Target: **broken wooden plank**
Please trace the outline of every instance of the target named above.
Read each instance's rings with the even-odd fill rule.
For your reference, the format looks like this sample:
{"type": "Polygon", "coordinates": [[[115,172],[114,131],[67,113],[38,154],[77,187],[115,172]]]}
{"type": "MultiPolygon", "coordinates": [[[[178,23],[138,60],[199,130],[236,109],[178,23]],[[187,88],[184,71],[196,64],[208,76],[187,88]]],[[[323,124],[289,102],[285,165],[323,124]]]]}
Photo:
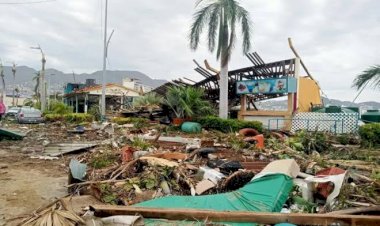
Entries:
{"type": "Polygon", "coordinates": [[[44,151],[43,154],[44,155],[55,157],[70,153],[71,153],[83,150],[94,147],[98,144],[92,143],[58,143],[56,144],[50,144],[46,146],[44,151]]]}
{"type": "Polygon", "coordinates": [[[290,223],[302,225],[327,225],[337,223],[342,225],[371,226],[375,226],[380,225],[380,216],[344,215],[311,214],[295,213],[286,214],[282,213],[251,212],[245,211],[219,211],[190,209],[170,209],[154,208],[134,207],[103,205],[94,205],[89,207],[94,211],[96,216],[102,217],[116,215],[134,215],[139,214],[146,218],[159,218],[173,220],[182,220],[201,221],[206,220],[214,222],[241,222],[267,224],[274,224],[287,222],[290,223]]]}
{"type": "Polygon", "coordinates": [[[326,213],[330,215],[331,214],[339,215],[346,214],[361,214],[380,213],[380,206],[372,206],[368,207],[360,207],[345,209],[326,213]]]}

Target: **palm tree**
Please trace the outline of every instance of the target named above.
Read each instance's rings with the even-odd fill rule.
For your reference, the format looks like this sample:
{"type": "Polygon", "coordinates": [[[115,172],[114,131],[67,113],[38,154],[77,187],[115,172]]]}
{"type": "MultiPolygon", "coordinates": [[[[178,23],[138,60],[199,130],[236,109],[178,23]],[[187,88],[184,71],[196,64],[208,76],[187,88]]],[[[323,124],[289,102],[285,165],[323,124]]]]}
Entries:
{"type": "Polygon", "coordinates": [[[353,87],[357,88],[358,90],[365,87],[368,84],[372,82],[373,87],[378,88],[380,88],[380,65],[376,65],[367,69],[360,74],[354,79],[353,83],[353,87]]]}
{"type": "Polygon", "coordinates": [[[207,36],[208,42],[208,48],[210,52],[214,52],[216,48],[216,56],[218,60],[220,59],[221,68],[220,73],[220,80],[219,84],[220,88],[219,117],[223,118],[227,118],[228,114],[228,64],[236,39],[236,27],[237,23],[241,23],[241,27],[243,39],[243,52],[247,53],[251,46],[250,37],[251,39],[251,23],[248,11],[243,8],[236,0],[198,0],[196,4],[200,9],[195,12],[194,17],[189,36],[190,40],[190,47],[193,51],[197,49],[200,41],[200,37],[204,27],[208,24],[208,32],[207,36]]]}

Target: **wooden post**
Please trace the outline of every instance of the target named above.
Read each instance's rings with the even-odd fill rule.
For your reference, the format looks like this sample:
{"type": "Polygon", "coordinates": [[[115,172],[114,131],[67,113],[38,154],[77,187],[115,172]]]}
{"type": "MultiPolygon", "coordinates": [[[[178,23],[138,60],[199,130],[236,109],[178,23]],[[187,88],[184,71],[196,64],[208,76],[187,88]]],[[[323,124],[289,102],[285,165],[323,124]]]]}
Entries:
{"type": "Polygon", "coordinates": [[[244,120],[244,115],[247,109],[247,99],[245,94],[241,95],[240,99],[240,103],[241,107],[239,112],[238,113],[238,119],[243,120],[244,120]]]}
{"type": "Polygon", "coordinates": [[[75,97],[75,101],[76,113],[78,113],[78,105],[79,107],[78,100],[78,96],[76,93],[75,97]]]}
{"type": "Polygon", "coordinates": [[[175,209],[135,207],[104,205],[94,205],[89,208],[95,211],[95,216],[102,217],[116,215],[141,215],[145,218],[153,218],[175,220],[205,221],[220,222],[241,222],[265,224],[274,224],[287,222],[299,225],[329,225],[338,223],[341,225],[375,226],[380,225],[380,216],[347,215],[310,214],[296,213],[285,214],[281,213],[254,212],[250,211],[219,211],[190,209],[175,209]]]}
{"type": "Polygon", "coordinates": [[[84,105],[84,113],[87,113],[88,111],[88,93],[85,94],[84,105]]]}

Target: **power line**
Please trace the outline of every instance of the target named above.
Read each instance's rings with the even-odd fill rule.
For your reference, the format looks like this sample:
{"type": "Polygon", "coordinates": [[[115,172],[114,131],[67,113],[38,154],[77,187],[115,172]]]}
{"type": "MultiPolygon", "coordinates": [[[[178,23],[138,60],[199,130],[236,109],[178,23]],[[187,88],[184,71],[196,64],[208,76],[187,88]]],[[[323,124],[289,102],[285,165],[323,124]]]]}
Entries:
{"type": "Polygon", "coordinates": [[[45,3],[50,2],[57,1],[55,0],[43,0],[41,1],[35,1],[19,2],[0,2],[0,5],[18,5],[33,4],[45,3]]]}

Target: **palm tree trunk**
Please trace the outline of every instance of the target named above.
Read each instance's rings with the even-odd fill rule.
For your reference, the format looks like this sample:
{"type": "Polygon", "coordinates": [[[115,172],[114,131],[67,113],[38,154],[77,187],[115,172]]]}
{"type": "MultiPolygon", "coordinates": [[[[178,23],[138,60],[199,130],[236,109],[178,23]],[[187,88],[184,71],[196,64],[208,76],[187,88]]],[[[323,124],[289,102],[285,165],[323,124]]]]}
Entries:
{"type": "Polygon", "coordinates": [[[223,66],[223,60],[220,61],[222,62],[221,65],[220,78],[219,85],[220,89],[219,102],[219,117],[225,119],[229,118],[228,117],[228,63],[225,63],[223,66]]]}

